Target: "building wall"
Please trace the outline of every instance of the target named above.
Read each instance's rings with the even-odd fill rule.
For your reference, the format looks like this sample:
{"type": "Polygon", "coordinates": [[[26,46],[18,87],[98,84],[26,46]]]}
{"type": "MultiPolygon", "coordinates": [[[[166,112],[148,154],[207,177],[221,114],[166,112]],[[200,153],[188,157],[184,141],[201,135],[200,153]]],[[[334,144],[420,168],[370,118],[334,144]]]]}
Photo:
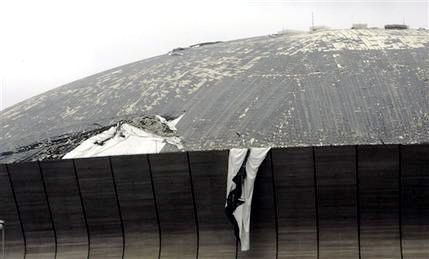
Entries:
{"type": "Polygon", "coordinates": [[[0,219],[6,220],[6,258],[248,258],[429,258],[429,145],[420,145],[387,145],[304,147],[272,149],[261,166],[256,178],[251,219],[250,252],[241,252],[233,234],[233,230],[224,213],[228,151],[189,152],[52,161],[0,165],[0,219]]]}

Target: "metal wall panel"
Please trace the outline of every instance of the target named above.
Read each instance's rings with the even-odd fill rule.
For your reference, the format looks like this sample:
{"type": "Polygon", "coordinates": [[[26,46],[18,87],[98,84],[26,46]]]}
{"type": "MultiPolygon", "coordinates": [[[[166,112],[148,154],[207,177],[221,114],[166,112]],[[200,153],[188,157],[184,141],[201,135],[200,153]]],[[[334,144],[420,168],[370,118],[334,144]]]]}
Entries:
{"type": "Polygon", "coordinates": [[[313,148],[307,148],[272,149],[272,154],[278,215],[278,258],[317,258],[317,221],[314,179],[313,148]]]}
{"type": "Polygon", "coordinates": [[[166,154],[149,155],[151,165],[152,173],[159,212],[159,216],[161,228],[161,258],[196,258],[198,246],[197,225],[194,210],[191,182],[186,153],[170,153],[166,154]]]}
{"type": "Polygon", "coordinates": [[[325,258],[329,259],[336,258],[359,258],[358,235],[357,212],[356,181],[356,175],[355,146],[333,146],[331,147],[316,147],[315,150],[317,194],[318,198],[319,228],[319,258],[325,258]]]}
{"type": "Polygon", "coordinates": [[[236,258],[236,241],[232,225],[228,220],[225,214],[226,185],[228,165],[228,151],[212,151],[208,152],[190,152],[189,157],[195,195],[199,227],[199,254],[198,258],[236,258]]]}
{"type": "Polygon", "coordinates": [[[13,185],[26,239],[26,259],[46,259],[55,258],[56,247],[55,242],[55,234],[50,216],[49,208],[38,163],[27,163],[11,164],[8,166],[10,175],[13,185]]]}
{"type": "Polygon", "coordinates": [[[401,165],[402,169],[401,173],[402,191],[402,236],[403,258],[410,259],[425,259],[429,258],[429,144],[424,145],[401,146],[401,165]]]}
{"type": "Polygon", "coordinates": [[[251,220],[250,252],[237,251],[232,227],[224,214],[228,151],[218,151],[162,154],[83,159],[75,160],[76,172],[71,160],[31,163],[0,165],[0,219],[7,220],[7,253],[10,258],[23,258],[26,249],[26,258],[87,258],[89,246],[90,258],[150,258],[195,258],[276,258],[359,258],[404,258],[429,258],[429,145],[373,145],[369,146],[349,146],[273,149],[261,166],[255,182],[251,220]]]}
{"type": "Polygon", "coordinates": [[[20,259],[24,258],[25,245],[21,226],[12,188],[10,182],[6,166],[1,164],[0,165],[0,219],[5,221],[5,240],[6,238],[5,247],[6,251],[5,252],[6,258],[13,258],[20,259]]]}
{"type": "Polygon", "coordinates": [[[73,162],[72,160],[55,160],[57,161],[40,162],[41,169],[45,183],[47,193],[57,237],[57,259],[78,259],[87,258],[89,245],[86,225],[76,177],[73,162]]]}
{"type": "Polygon", "coordinates": [[[399,150],[397,145],[379,145],[375,146],[358,146],[358,173],[360,218],[360,236],[361,254],[363,258],[384,258],[388,259],[401,258],[399,226],[399,150]]]}
{"type": "Polygon", "coordinates": [[[133,258],[158,258],[160,246],[160,239],[157,220],[157,216],[152,186],[151,175],[146,154],[137,156],[120,156],[112,157],[112,164],[122,215],[125,233],[125,249],[124,258],[128,259],[133,258]]]}
{"type": "Polygon", "coordinates": [[[273,177],[271,163],[271,156],[269,152],[266,158],[261,165],[258,171],[255,182],[252,205],[250,227],[250,250],[242,253],[239,248],[238,258],[276,258],[277,250],[276,243],[276,227],[275,204],[273,186],[273,177]]]}
{"type": "Polygon", "coordinates": [[[76,169],[83,200],[84,208],[86,212],[90,239],[90,258],[98,258],[102,259],[115,258],[122,258],[123,252],[123,240],[119,210],[117,204],[113,180],[108,158],[92,158],[90,159],[81,159],[75,160],[76,169]]]}

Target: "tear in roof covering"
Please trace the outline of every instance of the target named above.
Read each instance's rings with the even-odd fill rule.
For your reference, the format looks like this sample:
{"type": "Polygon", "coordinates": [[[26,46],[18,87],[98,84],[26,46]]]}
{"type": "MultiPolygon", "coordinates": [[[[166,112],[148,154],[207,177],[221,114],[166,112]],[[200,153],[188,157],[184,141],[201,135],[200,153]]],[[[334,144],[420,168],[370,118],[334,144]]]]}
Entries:
{"type": "Polygon", "coordinates": [[[176,125],[184,115],[183,113],[180,117],[168,119],[158,115],[154,116],[143,116],[119,121],[116,125],[102,126],[94,130],[63,135],[52,139],[50,138],[34,144],[17,148],[16,150],[0,153],[0,160],[11,161],[24,161],[66,159],[118,155],[143,154],[160,153],[165,146],[171,146],[178,150],[183,150],[182,139],[176,133],[176,125]]]}
{"type": "Polygon", "coordinates": [[[160,153],[167,143],[176,146],[180,151],[183,147],[180,138],[171,134],[176,131],[175,124],[181,119],[183,115],[172,121],[168,121],[164,118],[157,115],[156,118],[159,121],[146,119],[144,120],[133,120],[134,123],[141,127],[133,126],[127,123],[119,123],[109,129],[91,137],[71,151],[64,155],[63,159],[79,158],[120,155],[145,154],[160,153]],[[161,127],[161,134],[159,135],[143,129],[149,120],[152,125],[160,125],[156,128],[158,133],[161,127]]]}
{"type": "MultiPolygon", "coordinates": [[[[285,33],[271,37],[265,36],[207,45],[186,49],[181,56],[162,55],[123,66],[76,81],[20,103],[1,112],[0,117],[0,153],[9,152],[51,139],[52,141],[71,134],[80,134],[101,128],[95,124],[105,126],[115,125],[119,121],[146,115],[169,115],[175,118],[186,111],[186,115],[177,125],[176,135],[183,139],[184,150],[228,149],[236,147],[332,145],[388,143],[403,144],[429,142],[429,56],[429,30],[413,30],[358,29],[319,31],[308,33],[285,33]]],[[[47,144],[27,151],[25,156],[14,153],[2,156],[1,161],[13,161],[27,157],[31,151],[35,158],[51,147],[47,144]]],[[[166,146],[162,151],[170,151],[173,147],[166,146]]],[[[64,150],[70,150],[64,143],[64,150]]]]}

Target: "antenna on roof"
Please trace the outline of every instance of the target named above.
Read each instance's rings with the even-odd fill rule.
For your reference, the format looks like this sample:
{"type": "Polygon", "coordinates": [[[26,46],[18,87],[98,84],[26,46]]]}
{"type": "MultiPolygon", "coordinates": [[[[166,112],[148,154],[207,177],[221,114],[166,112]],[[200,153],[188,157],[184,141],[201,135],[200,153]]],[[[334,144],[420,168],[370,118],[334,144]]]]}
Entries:
{"type": "Polygon", "coordinates": [[[314,27],[314,12],[312,12],[312,27],[311,27],[313,31],[314,27]]]}

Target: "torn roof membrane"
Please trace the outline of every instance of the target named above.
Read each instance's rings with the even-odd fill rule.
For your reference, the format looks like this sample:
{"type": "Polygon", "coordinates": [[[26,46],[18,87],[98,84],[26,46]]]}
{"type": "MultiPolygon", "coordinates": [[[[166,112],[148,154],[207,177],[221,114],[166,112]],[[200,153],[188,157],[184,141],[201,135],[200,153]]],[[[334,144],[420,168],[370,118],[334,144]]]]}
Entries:
{"type": "Polygon", "coordinates": [[[64,155],[63,159],[78,158],[121,155],[142,154],[160,153],[161,151],[167,143],[175,146],[179,150],[183,149],[180,138],[175,136],[163,137],[125,123],[114,126],[107,130],[88,139],[71,151],[64,155]]]}
{"type": "Polygon", "coordinates": [[[183,150],[182,139],[176,135],[176,124],[183,118],[184,114],[170,120],[158,115],[152,116],[143,116],[121,121],[115,125],[107,126],[101,126],[97,129],[92,131],[72,134],[55,138],[50,138],[43,142],[37,143],[27,146],[21,147],[16,150],[7,152],[0,153],[0,160],[4,157],[12,155],[21,155],[21,160],[42,160],[80,158],[118,155],[145,154],[160,153],[165,146],[178,150],[183,150]]]}

